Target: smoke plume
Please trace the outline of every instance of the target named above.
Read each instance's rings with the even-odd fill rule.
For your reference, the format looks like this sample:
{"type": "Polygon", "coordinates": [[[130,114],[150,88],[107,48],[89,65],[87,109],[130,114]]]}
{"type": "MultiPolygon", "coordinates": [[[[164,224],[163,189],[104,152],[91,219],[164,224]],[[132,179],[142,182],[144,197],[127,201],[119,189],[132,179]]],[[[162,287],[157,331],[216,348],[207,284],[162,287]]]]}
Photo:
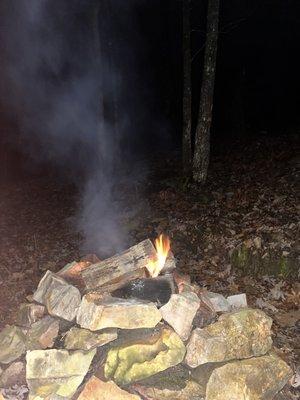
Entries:
{"type": "MultiPolygon", "coordinates": [[[[49,161],[59,166],[61,171],[77,184],[82,194],[81,205],[76,226],[84,233],[86,250],[108,253],[122,249],[124,242],[124,235],[118,223],[119,211],[113,195],[114,188],[122,178],[123,160],[130,157],[130,141],[134,141],[126,107],[122,102],[122,93],[128,89],[124,83],[134,69],[135,55],[119,39],[118,30],[122,25],[122,19],[116,15],[109,1],[81,0],[3,0],[0,5],[1,21],[1,102],[18,124],[24,146],[35,160],[49,161]]],[[[130,15],[134,20],[136,1],[130,0],[125,2],[119,15],[130,15]]]]}

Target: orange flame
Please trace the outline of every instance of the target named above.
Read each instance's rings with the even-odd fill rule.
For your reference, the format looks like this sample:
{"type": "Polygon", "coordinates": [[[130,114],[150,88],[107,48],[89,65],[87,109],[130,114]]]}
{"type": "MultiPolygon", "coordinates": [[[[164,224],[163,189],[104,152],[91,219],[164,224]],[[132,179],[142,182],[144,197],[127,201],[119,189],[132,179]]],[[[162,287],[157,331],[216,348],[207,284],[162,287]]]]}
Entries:
{"type": "Polygon", "coordinates": [[[170,249],[170,242],[169,237],[165,236],[161,234],[155,241],[155,246],[157,254],[156,255],[156,259],[149,262],[146,267],[152,277],[157,277],[163,268],[170,249]]]}

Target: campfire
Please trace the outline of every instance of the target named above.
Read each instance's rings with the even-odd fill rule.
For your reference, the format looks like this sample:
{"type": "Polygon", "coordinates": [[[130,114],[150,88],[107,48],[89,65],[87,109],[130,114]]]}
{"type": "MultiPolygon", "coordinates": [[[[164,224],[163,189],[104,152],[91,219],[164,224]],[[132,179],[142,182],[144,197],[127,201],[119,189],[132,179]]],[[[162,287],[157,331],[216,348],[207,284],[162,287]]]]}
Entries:
{"type": "Polygon", "coordinates": [[[0,334],[0,360],[3,371],[0,376],[1,399],[16,399],[27,398],[31,400],[74,399],[80,400],[149,399],[196,399],[217,400],[248,399],[272,399],[291,377],[291,370],[272,348],[271,330],[272,320],[260,310],[248,308],[245,293],[226,298],[220,294],[210,292],[191,282],[190,277],[177,273],[175,260],[168,236],[160,235],[153,243],[148,238],[123,252],[101,261],[94,256],[70,263],[57,273],[46,271],[30,301],[21,305],[15,325],[5,327],[0,334]]]}
{"type": "Polygon", "coordinates": [[[166,260],[170,250],[170,242],[169,238],[161,234],[155,241],[156,254],[154,259],[149,261],[146,267],[152,277],[157,277],[163,269],[165,265],[166,260]]]}

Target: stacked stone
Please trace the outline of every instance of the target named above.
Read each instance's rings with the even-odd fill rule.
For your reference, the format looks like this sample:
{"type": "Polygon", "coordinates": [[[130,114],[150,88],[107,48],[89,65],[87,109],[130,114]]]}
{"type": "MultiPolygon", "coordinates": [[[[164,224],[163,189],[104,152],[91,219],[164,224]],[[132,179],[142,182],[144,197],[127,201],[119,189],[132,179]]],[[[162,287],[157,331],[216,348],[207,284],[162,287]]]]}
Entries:
{"type": "MultiPolygon", "coordinates": [[[[226,299],[221,295],[209,292],[191,283],[188,277],[180,276],[175,270],[174,257],[170,257],[163,275],[157,278],[147,278],[145,269],[147,258],[144,253],[143,262],[130,262],[131,254],[135,254],[131,260],[136,260],[136,249],[126,252],[126,262],[121,265],[116,262],[116,256],[108,264],[114,266],[113,272],[105,269],[105,263],[83,261],[69,264],[56,274],[48,270],[41,280],[31,302],[21,305],[15,325],[4,328],[0,334],[0,361],[3,370],[0,376],[0,385],[4,399],[8,388],[14,385],[26,385],[29,391],[28,400],[98,400],[136,400],[141,399],[174,400],[229,400],[246,398],[250,400],[271,399],[286,383],[293,373],[287,364],[278,357],[272,348],[271,330],[272,320],[260,310],[248,308],[245,295],[232,296],[226,299]],[[104,285],[94,287],[91,276],[97,276],[97,282],[101,281],[104,285]],[[98,268],[104,271],[105,279],[101,278],[98,268]]],[[[149,258],[153,252],[148,242],[141,247],[150,249],[149,258]]]]}

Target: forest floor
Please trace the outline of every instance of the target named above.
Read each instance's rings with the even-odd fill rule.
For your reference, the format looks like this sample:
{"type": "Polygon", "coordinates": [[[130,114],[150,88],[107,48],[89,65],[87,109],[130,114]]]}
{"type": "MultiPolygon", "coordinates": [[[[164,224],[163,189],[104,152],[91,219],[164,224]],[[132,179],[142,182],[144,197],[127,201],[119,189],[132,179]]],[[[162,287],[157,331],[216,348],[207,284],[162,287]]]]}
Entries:
{"type": "MultiPolygon", "coordinates": [[[[298,398],[296,386],[300,384],[300,321],[299,244],[299,210],[297,184],[299,178],[300,160],[296,155],[296,139],[292,137],[276,137],[271,140],[266,138],[236,144],[213,155],[207,184],[201,189],[182,179],[177,154],[169,154],[169,158],[157,155],[151,160],[147,179],[135,185],[135,189],[123,188],[123,194],[130,205],[123,214],[121,223],[130,231],[130,244],[148,237],[153,238],[160,232],[169,233],[178,268],[183,272],[187,273],[199,284],[224,295],[246,293],[249,305],[261,308],[273,318],[274,344],[280,354],[298,373],[298,380],[277,396],[278,400],[298,398]],[[275,278],[269,268],[275,265],[278,274],[275,278]],[[233,258],[238,248],[242,251],[238,257],[233,258]],[[256,267],[260,265],[265,265],[262,270],[256,267]]],[[[80,246],[81,236],[71,225],[78,205],[79,193],[70,185],[59,183],[54,179],[34,177],[0,185],[0,327],[13,322],[20,303],[26,301],[26,296],[32,294],[44,272],[48,269],[57,271],[67,263],[82,257],[80,246]]]]}

